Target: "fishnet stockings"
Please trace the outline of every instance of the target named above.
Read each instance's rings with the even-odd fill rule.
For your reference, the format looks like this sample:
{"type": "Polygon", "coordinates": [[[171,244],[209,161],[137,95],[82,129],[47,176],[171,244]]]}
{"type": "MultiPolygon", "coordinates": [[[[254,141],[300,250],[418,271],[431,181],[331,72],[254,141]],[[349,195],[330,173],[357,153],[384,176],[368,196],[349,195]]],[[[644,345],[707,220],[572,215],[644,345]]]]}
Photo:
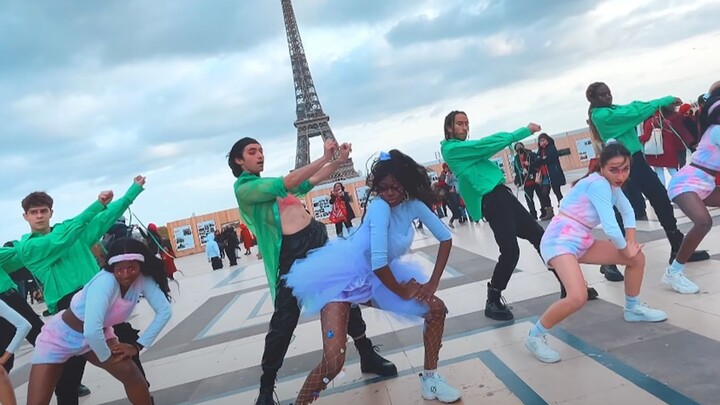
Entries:
{"type": "Polygon", "coordinates": [[[321,312],[321,318],[323,345],[323,355],[321,363],[313,369],[305,381],[294,404],[303,405],[311,403],[318,398],[320,392],[326,388],[329,382],[333,380],[342,369],[346,357],[347,329],[350,307],[350,303],[338,302],[332,302],[325,305],[321,312]]]}
{"type": "Polygon", "coordinates": [[[428,303],[429,307],[429,312],[425,315],[424,334],[424,345],[425,349],[424,370],[433,370],[437,369],[440,347],[441,349],[447,309],[444,303],[440,298],[433,296],[428,303]]]}

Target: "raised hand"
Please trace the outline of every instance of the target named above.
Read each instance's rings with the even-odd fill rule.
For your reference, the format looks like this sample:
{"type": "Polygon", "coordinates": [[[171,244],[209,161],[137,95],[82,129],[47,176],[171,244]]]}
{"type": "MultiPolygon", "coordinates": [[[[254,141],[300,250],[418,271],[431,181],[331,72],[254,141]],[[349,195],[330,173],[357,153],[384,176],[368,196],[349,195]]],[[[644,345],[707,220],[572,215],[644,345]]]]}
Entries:
{"type": "Polygon", "coordinates": [[[139,185],[143,187],[146,181],[146,177],[142,176],[143,175],[139,175],[134,178],[134,182],[139,185]]]}
{"type": "Polygon", "coordinates": [[[102,191],[98,196],[98,201],[104,205],[108,205],[112,200],[114,196],[114,194],[112,190],[105,190],[107,191],[102,191]]]}
{"type": "Polygon", "coordinates": [[[324,146],[324,152],[323,157],[327,159],[327,160],[331,160],[335,154],[338,148],[338,146],[337,142],[329,139],[325,141],[324,146]]]}
{"type": "Polygon", "coordinates": [[[352,151],[352,147],[351,143],[343,143],[343,144],[339,146],[339,160],[342,162],[346,161],[349,157],[349,156],[352,151]]]}
{"type": "Polygon", "coordinates": [[[531,133],[535,133],[541,131],[542,128],[541,127],[539,124],[533,123],[532,122],[528,124],[527,127],[531,132],[531,133]]]}

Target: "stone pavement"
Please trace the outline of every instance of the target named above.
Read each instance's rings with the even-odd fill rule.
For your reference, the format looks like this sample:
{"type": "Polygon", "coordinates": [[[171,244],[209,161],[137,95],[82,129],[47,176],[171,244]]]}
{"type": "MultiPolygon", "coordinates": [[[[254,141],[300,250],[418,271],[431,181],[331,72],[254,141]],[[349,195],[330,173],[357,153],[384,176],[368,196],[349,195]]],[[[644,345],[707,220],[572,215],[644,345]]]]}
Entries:
{"type": "MultiPolygon", "coordinates": [[[[667,264],[669,247],[658,221],[652,217],[638,224],[639,239],[644,242],[648,261],[641,299],[669,313],[669,321],[657,324],[628,324],[622,319],[623,284],[606,282],[596,266],[582,266],[587,281],[600,292],[600,300],[591,302],[552,332],[551,343],[561,353],[562,362],[548,365],[538,362],[524,347],[522,341],[533,322],[558,296],[558,285],[529,243],[521,240],[521,259],[505,295],[517,319],[511,322],[496,322],[483,316],[486,289],[498,252],[487,223],[461,225],[453,229],[454,247],[438,293],[449,309],[439,371],[463,392],[462,404],[704,404],[720,404],[720,386],[715,379],[720,372],[720,236],[716,225],[702,246],[714,256],[710,261],[690,264],[686,271],[701,287],[700,295],[682,296],[661,285],[660,277],[667,264]]],[[[158,339],[142,356],[156,404],[252,404],[257,392],[264,337],[272,310],[262,264],[254,256],[241,256],[238,266],[214,271],[201,254],[177,260],[178,268],[184,272],[173,287],[174,317],[158,339]]],[[[317,404],[431,404],[420,397],[417,373],[423,369],[422,323],[407,323],[375,309],[362,309],[371,339],[398,367],[399,377],[386,379],[360,374],[357,352],[351,347],[344,371],[321,396],[317,404]]],[[[302,317],[278,380],[277,391],[282,404],[290,404],[310,369],[320,360],[322,344],[318,317],[302,317]]],[[[83,382],[94,392],[80,404],[125,404],[123,386],[103,371],[88,364],[83,382]]],[[[21,347],[12,376],[19,402],[25,403],[31,346],[21,347]]],[[[412,254],[431,269],[438,243],[426,230],[417,232],[412,254]]],[[[145,327],[152,317],[150,307],[141,303],[130,321],[137,327],[145,327]]],[[[681,229],[688,230],[688,220],[676,209],[681,229]]],[[[717,225],[719,211],[713,211],[717,225]]]]}

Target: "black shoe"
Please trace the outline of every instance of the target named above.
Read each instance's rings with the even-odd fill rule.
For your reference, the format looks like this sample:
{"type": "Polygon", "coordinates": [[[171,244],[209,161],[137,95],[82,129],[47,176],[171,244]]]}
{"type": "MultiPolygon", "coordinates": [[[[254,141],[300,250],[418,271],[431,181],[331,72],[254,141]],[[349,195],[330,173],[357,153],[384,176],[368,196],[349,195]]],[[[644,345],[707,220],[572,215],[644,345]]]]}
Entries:
{"type": "Polygon", "coordinates": [[[514,317],[501,294],[501,290],[493,288],[489,282],[488,284],[488,296],[486,301],[485,316],[498,321],[505,321],[512,320],[514,317]]]}
{"type": "Polygon", "coordinates": [[[91,394],[91,390],[87,387],[81,384],[78,387],[77,393],[78,397],[83,397],[87,396],[91,394]]]}
{"type": "Polygon", "coordinates": [[[397,375],[397,368],[392,362],[384,358],[377,353],[379,350],[378,346],[373,346],[371,341],[366,336],[354,342],[360,357],[361,371],[364,373],[370,373],[382,376],[393,376],[397,375]]]}
{"type": "Polygon", "coordinates": [[[616,265],[602,265],[600,268],[600,272],[605,275],[606,280],[613,282],[619,282],[624,280],[624,276],[619,270],[616,265]]]}
{"type": "MultiPolygon", "coordinates": [[[[707,250],[699,250],[694,252],[693,253],[690,257],[687,262],[696,262],[708,260],[710,259],[710,256],[707,250]]],[[[670,265],[674,261],[677,254],[677,252],[671,252],[669,263],[670,265]]]]}
{"type": "Polygon", "coordinates": [[[279,401],[274,391],[274,387],[269,388],[261,388],[258,396],[255,402],[255,405],[279,405],[279,401]]]}
{"type": "Polygon", "coordinates": [[[588,301],[597,299],[599,295],[597,291],[593,288],[591,287],[587,287],[587,289],[588,301]]]}

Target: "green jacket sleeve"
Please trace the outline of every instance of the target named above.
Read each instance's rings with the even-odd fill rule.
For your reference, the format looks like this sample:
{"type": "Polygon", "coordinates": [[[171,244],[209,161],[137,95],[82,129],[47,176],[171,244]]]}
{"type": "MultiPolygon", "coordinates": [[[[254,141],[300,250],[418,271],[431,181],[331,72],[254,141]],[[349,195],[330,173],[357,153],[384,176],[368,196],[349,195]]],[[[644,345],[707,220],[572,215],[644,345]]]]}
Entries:
{"type": "MultiPolygon", "coordinates": [[[[235,188],[236,197],[239,201],[243,201],[249,203],[260,203],[274,200],[278,197],[282,198],[287,196],[287,192],[282,177],[278,177],[276,178],[260,178],[240,184],[235,188]]],[[[302,185],[297,188],[303,187],[302,185]]]]}
{"type": "Polygon", "coordinates": [[[299,197],[301,197],[305,195],[312,190],[314,186],[312,184],[309,180],[306,180],[298,186],[291,190],[289,191],[293,194],[299,197]]]}
{"type": "Polygon", "coordinates": [[[675,102],[675,98],[670,96],[669,96],[647,102],[635,101],[626,105],[618,105],[608,108],[595,108],[592,112],[592,120],[600,135],[602,140],[606,141],[611,138],[615,138],[621,134],[633,129],[655,113],[659,108],[671,105],[675,102]]]}
{"type": "Polygon", "coordinates": [[[93,219],[86,228],[82,237],[85,244],[91,246],[98,242],[101,238],[134,201],[137,197],[144,189],[137,183],[134,182],[121,198],[108,204],[105,210],[97,215],[93,219]]]}
{"type": "Polygon", "coordinates": [[[46,268],[48,262],[55,262],[65,253],[70,246],[81,238],[87,226],[94,217],[102,211],[105,207],[102,203],[96,201],[79,215],[72,219],[64,222],[53,227],[52,231],[48,235],[36,236],[30,235],[19,243],[18,253],[21,261],[32,273],[34,268],[46,268]]]}
{"type": "Polygon", "coordinates": [[[526,126],[510,133],[504,132],[497,133],[477,140],[472,140],[461,142],[454,142],[448,146],[454,159],[472,159],[483,160],[488,159],[500,151],[514,143],[526,138],[532,134],[526,126]]]}

